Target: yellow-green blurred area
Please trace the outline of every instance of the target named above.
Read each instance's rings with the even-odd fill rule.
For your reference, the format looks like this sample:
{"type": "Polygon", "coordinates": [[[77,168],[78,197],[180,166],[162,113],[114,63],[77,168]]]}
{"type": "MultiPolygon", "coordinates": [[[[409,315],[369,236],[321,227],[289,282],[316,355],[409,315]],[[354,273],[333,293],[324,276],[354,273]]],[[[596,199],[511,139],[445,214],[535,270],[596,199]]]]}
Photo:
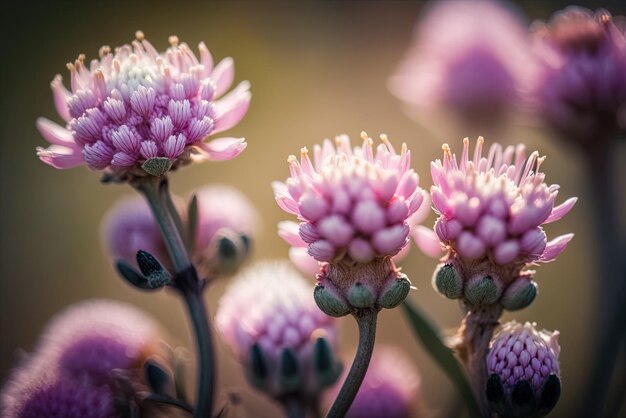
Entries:
{"type": "MultiPolygon", "coordinates": [[[[171,292],[142,293],[121,282],[102,248],[99,232],[101,217],[117,198],[134,192],[126,185],[100,185],[99,175],[84,168],[60,171],[41,163],[35,156],[35,146],[46,144],[35,129],[35,118],[42,116],[61,122],[55,113],[49,83],[57,72],[69,80],[65,65],[81,52],[94,59],[101,44],[116,46],[130,42],[139,28],[159,51],[166,49],[168,36],[174,34],[194,48],[203,39],[217,60],[231,55],[235,59],[236,81],[251,80],[253,101],[245,120],[226,134],[246,137],[249,146],[241,156],[229,162],[197,164],[172,174],[171,189],[180,194],[209,183],[225,183],[243,190],[262,215],[261,233],[255,243],[254,258],[286,258],[288,247],[276,234],[276,223],[289,217],[275,205],[270,183],[288,177],[287,156],[324,139],[346,132],[356,140],[363,129],[373,136],[386,132],[393,143],[407,142],[423,188],[430,188],[429,161],[440,157],[443,141],[459,149],[462,136],[442,137],[408,119],[400,102],[387,91],[387,81],[404,55],[424,2],[153,2],[142,4],[121,1],[79,2],[48,2],[1,5],[2,23],[0,182],[1,269],[0,284],[0,381],[4,381],[22,349],[30,351],[47,320],[66,305],[88,298],[112,298],[133,303],[156,317],[169,333],[169,342],[193,348],[181,303],[171,292]]],[[[575,209],[564,219],[547,227],[548,237],[572,231],[577,235],[557,261],[536,269],[540,293],[531,307],[515,314],[506,313],[503,320],[536,321],[539,327],[560,330],[563,396],[553,416],[570,416],[578,405],[591,353],[596,286],[593,250],[595,238],[591,216],[590,194],[584,173],[584,162],[578,150],[554,139],[537,127],[515,126],[498,138],[486,137],[487,144],[495,140],[508,144],[522,141],[548,158],[543,166],[548,182],[561,184],[558,203],[571,196],[580,197],[575,209]]],[[[423,392],[433,416],[446,416],[458,401],[454,388],[412,336],[399,309],[380,314],[378,344],[392,344],[406,349],[421,372],[423,392]]],[[[417,288],[409,297],[421,305],[444,331],[452,333],[462,317],[457,303],[443,298],[432,289],[430,281],[436,262],[413,249],[401,266],[417,288]]],[[[246,385],[243,374],[224,345],[218,341],[219,391],[240,390],[248,417],[275,417],[280,411],[246,385]]],[[[531,19],[542,18],[567,5],[564,1],[519,3],[531,19]]],[[[342,351],[351,355],[356,345],[356,326],[351,318],[340,319],[342,351]]],[[[208,301],[212,315],[227,283],[223,280],[209,289],[208,301]]],[[[585,2],[590,8],[605,7],[615,14],[625,14],[626,4],[585,2]]]]}

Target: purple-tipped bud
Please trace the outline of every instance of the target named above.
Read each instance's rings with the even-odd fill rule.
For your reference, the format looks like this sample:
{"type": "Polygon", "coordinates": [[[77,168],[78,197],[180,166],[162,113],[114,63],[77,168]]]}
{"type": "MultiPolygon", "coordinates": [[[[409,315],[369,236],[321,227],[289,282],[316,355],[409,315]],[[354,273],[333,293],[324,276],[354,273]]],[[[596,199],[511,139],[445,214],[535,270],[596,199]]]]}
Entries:
{"type": "MultiPolygon", "coordinates": [[[[65,128],[48,121],[38,123],[38,127],[45,139],[53,145],[48,148],[38,148],[37,153],[41,160],[56,168],[70,168],[85,164],[95,170],[104,170],[110,180],[123,181],[142,176],[164,174],[144,163],[152,158],[164,158],[171,161],[164,172],[194,160],[224,160],[233,158],[246,148],[242,138],[221,138],[207,143],[203,142],[206,137],[233,127],[246,113],[250,100],[249,83],[243,82],[227,95],[219,98],[232,85],[234,69],[230,57],[217,67],[205,66],[206,60],[199,62],[186,43],[173,43],[165,53],[158,53],[142,34],[134,43],[113,49],[103,48],[100,60],[94,60],[87,69],[83,56],[68,66],[71,77],[71,93],[63,87],[60,75],[53,81],[52,88],[57,112],[67,123],[65,128]]],[[[201,46],[201,55],[206,55],[206,46],[201,46]]]]}
{"type": "MultiPolygon", "coordinates": [[[[346,416],[348,418],[403,418],[423,415],[424,405],[420,391],[421,385],[421,380],[417,370],[405,353],[394,347],[388,346],[377,347],[374,352],[365,377],[357,395],[346,416]]],[[[327,398],[330,402],[336,395],[341,385],[337,384],[327,398]]]]}
{"type": "Polygon", "coordinates": [[[487,360],[487,371],[490,376],[486,388],[487,397],[494,411],[503,416],[538,417],[546,415],[555,406],[560,394],[560,371],[558,361],[560,349],[558,342],[559,332],[537,331],[534,324],[526,323],[522,325],[514,321],[506,324],[493,338],[487,360]]]}
{"type": "Polygon", "coordinates": [[[615,25],[609,12],[602,9],[595,12],[581,7],[572,6],[554,14],[547,24],[537,23],[531,27],[536,52],[541,58],[542,67],[535,86],[533,98],[534,112],[565,140],[577,142],[588,150],[598,146],[598,142],[607,140],[626,124],[626,39],[623,32],[615,25]]]}
{"type": "Polygon", "coordinates": [[[335,357],[337,330],[334,320],[320,311],[312,300],[310,286],[287,262],[262,262],[251,266],[234,281],[220,300],[216,320],[218,330],[246,371],[247,378],[252,385],[276,400],[288,393],[306,397],[318,397],[323,388],[335,382],[339,376],[341,368],[335,357]]]}

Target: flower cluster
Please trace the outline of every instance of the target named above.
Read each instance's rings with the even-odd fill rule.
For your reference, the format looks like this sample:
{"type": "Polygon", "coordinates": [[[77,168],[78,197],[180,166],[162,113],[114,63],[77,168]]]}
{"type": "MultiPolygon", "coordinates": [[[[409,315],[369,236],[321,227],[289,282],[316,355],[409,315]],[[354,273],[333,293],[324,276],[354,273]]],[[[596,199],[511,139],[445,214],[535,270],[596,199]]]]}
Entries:
{"type": "Polygon", "coordinates": [[[585,8],[572,6],[557,13],[546,23],[537,22],[531,28],[535,51],[542,65],[542,70],[536,81],[533,98],[535,110],[555,131],[568,140],[574,140],[587,147],[597,145],[597,139],[606,139],[615,134],[618,129],[626,127],[626,36],[615,24],[607,10],[599,10],[595,13],[585,8]]]}
{"type": "Polygon", "coordinates": [[[338,379],[342,367],[334,358],[338,331],[334,319],[321,312],[315,305],[306,282],[287,262],[276,262],[264,261],[249,267],[230,286],[220,300],[216,320],[217,329],[245,369],[248,380],[255,387],[277,400],[286,393],[296,392],[308,400],[319,396],[323,388],[331,385],[338,379]]]}
{"type": "Polygon", "coordinates": [[[495,303],[511,282],[519,277],[523,283],[530,283],[532,275],[519,273],[528,263],[553,261],[565,249],[573,234],[562,235],[548,242],[542,225],[559,220],[570,211],[576,202],[576,198],[571,198],[555,208],[558,186],[545,184],[545,174],[538,170],[544,160],[536,151],[527,157],[524,145],[504,147],[496,143],[490,147],[487,157],[482,156],[483,139],[479,137],[472,157],[469,151],[469,141],[466,137],[461,157],[458,161],[447,144],[443,145],[444,158],[431,163],[431,172],[434,184],[431,190],[433,205],[439,216],[435,225],[435,230],[441,241],[449,250],[444,263],[435,275],[435,284],[438,290],[450,297],[457,298],[462,296],[464,286],[480,286],[480,300],[473,301],[466,287],[465,298],[469,296],[470,302],[495,303]],[[483,291],[488,281],[493,291],[487,296],[483,291]]]}
{"type": "Polygon", "coordinates": [[[112,179],[123,180],[132,176],[161,175],[171,168],[189,162],[192,157],[219,160],[232,159],[246,147],[244,140],[237,138],[223,138],[204,143],[205,138],[229,129],[239,122],[248,109],[250,99],[249,84],[244,82],[220,99],[234,81],[233,59],[226,58],[214,67],[212,57],[203,42],[199,46],[200,56],[199,60],[187,45],[174,36],[170,37],[170,46],[165,53],[159,53],[144,37],[143,33],[137,32],[135,41],[111,51],[109,47],[101,47],[99,60],[94,60],[87,66],[83,54],[72,64],[68,64],[71,77],[71,92],[63,86],[60,74],[52,82],[54,101],[58,113],[67,124],[64,128],[44,118],[38,120],[37,125],[43,137],[53,145],[47,148],[38,148],[38,155],[42,161],[56,168],[69,168],[84,164],[94,170],[106,170],[112,179]]]}
{"type": "Polygon", "coordinates": [[[534,324],[527,323],[519,324],[514,321],[505,324],[499,332],[494,336],[487,359],[487,367],[490,378],[487,385],[487,396],[495,411],[504,416],[512,416],[511,412],[513,408],[524,413],[517,416],[544,416],[555,406],[560,394],[560,371],[558,361],[560,350],[558,342],[559,332],[537,331],[534,324]]]}
{"type": "Polygon", "coordinates": [[[2,416],[9,418],[52,418],[56,417],[77,418],[108,418],[117,415],[121,400],[135,403],[136,389],[145,387],[140,369],[147,357],[158,354],[160,347],[159,327],[152,319],[132,306],[105,300],[83,302],[72,306],[53,318],[41,338],[37,348],[12,375],[0,394],[2,416]]]}

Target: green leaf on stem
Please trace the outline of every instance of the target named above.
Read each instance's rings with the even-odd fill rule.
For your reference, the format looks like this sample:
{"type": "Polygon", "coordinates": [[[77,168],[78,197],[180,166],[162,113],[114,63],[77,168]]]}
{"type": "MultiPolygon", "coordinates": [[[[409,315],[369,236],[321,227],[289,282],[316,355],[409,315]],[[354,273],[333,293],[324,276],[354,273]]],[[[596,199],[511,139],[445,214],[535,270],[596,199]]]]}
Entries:
{"type": "Polygon", "coordinates": [[[444,344],[436,328],[425,314],[410,301],[405,300],[402,305],[405,313],[416,336],[422,343],[428,352],[444,371],[456,386],[464,400],[468,408],[470,417],[475,418],[482,418],[481,412],[471,387],[461,367],[450,348],[444,344]]]}

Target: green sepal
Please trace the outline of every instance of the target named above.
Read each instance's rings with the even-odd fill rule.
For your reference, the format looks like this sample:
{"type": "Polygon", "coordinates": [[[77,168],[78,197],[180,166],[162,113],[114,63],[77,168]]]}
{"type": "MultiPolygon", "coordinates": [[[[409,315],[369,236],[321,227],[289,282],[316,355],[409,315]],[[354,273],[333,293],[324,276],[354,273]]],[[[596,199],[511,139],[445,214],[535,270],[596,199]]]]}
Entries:
{"type": "Polygon", "coordinates": [[[400,305],[408,295],[411,288],[411,283],[405,274],[401,274],[400,276],[394,279],[384,287],[378,300],[378,304],[382,307],[388,309],[394,308],[400,305]]]}
{"type": "Polygon", "coordinates": [[[171,276],[153,255],[143,250],[139,250],[136,255],[137,263],[142,273],[147,280],[148,284],[151,288],[156,289],[166,285],[170,285],[172,283],[171,276]]]}
{"type": "Polygon", "coordinates": [[[437,291],[450,299],[457,299],[461,297],[463,293],[463,283],[461,278],[457,273],[454,267],[450,264],[442,264],[436,270],[433,279],[434,286],[437,291]]]}
{"type": "Polygon", "coordinates": [[[332,294],[321,284],[317,284],[314,290],[314,300],[321,311],[330,316],[339,317],[347,315],[351,310],[347,303],[339,297],[332,294]]]}
{"type": "Polygon", "coordinates": [[[144,171],[149,174],[153,176],[157,177],[161,176],[169,171],[172,166],[172,161],[165,157],[154,157],[145,161],[141,166],[144,171]]]}
{"type": "Polygon", "coordinates": [[[352,307],[359,308],[374,308],[376,301],[376,296],[368,286],[361,283],[357,282],[349,289],[347,297],[349,303],[352,307]]]}
{"type": "Polygon", "coordinates": [[[335,357],[331,348],[327,340],[322,337],[318,337],[315,343],[313,353],[313,364],[318,384],[322,387],[328,387],[336,383],[340,376],[343,369],[342,363],[338,361],[335,361],[335,357]]]}
{"type": "Polygon", "coordinates": [[[471,281],[466,287],[465,292],[465,297],[470,304],[474,306],[480,306],[491,305],[497,302],[501,295],[500,291],[491,276],[487,275],[475,281],[471,281]]]}
{"type": "Polygon", "coordinates": [[[143,275],[138,272],[130,265],[125,261],[120,259],[115,262],[116,269],[119,275],[130,284],[135,287],[139,289],[149,291],[156,290],[155,288],[151,287],[147,279],[143,275]]]}
{"type": "Polygon", "coordinates": [[[284,348],[281,354],[280,361],[280,378],[281,388],[286,392],[294,392],[301,388],[302,382],[302,378],[298,358],[292,349],[288,348],[284,348]]]}
{"type": "Polygon", "coordinates": [[[515,385],[511,393],[511,409],[513,417],[518,418],[532,417],[536,411],[537,407],[537,399],[533,390],[532,383],[528,380],[520,380],[515,385]]]}

